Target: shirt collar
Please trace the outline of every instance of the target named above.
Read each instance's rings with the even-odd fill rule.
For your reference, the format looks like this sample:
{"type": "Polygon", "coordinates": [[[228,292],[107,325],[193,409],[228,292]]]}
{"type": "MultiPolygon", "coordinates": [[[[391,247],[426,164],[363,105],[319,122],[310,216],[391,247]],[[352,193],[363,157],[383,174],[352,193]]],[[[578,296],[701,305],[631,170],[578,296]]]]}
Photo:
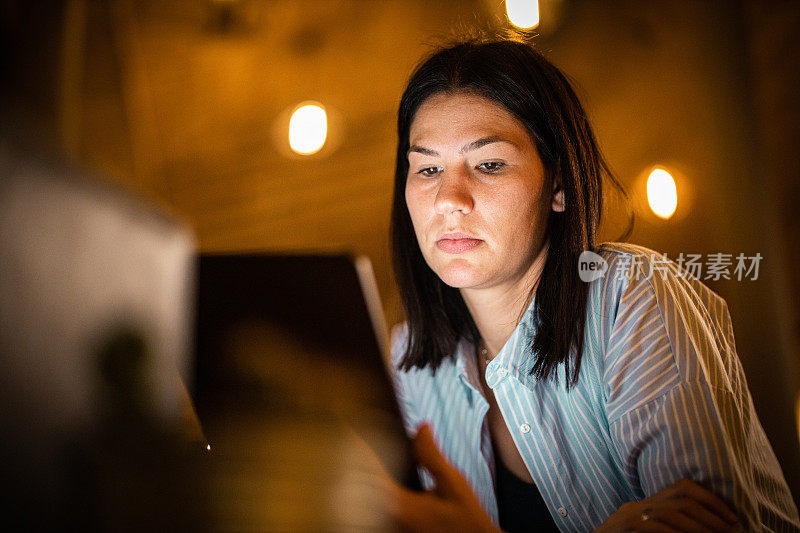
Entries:
{"type": "MultiPolygon", "coordinates": [[[[535,294],[533,299],[506,343],[498,354],[487,367],[485,376],[487,384],[492,387],[501,379],[510,376],[515,378],[533,392],[537,379],[529,373],[535,362],[535,357],[529,348],[534,337],[536,329],[533,319],[533,312],[535,308],[535,294]]],[[[478,363],[474,345],[462,338],[457,347],[456,358],[456,364],[457,372],[462,382],[476,390],[481,392],[478,363]]]]}
{"type": "Polygon", "coordinates": [[[482,389],[478,373],[479,369],[474,345],[463,338],[458,343],[456,354],[456,368],[458,377],[464,385],[473,389],[477,392],[481,393],[482,389]]]}

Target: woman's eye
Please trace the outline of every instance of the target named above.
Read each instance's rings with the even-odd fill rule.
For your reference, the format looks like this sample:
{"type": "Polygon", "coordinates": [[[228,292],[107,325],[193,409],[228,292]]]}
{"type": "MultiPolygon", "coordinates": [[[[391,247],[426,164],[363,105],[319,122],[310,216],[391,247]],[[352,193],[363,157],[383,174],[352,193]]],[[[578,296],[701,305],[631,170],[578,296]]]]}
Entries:
{"type": "Polygon", "coordinates": [[[437,167],[427,167],[418,171],[417,174],[427,177],[431,177],[436,175],[438,173],[440,169],[437,167]]]}
{"type": "Polygon", "coordinates": [[[482,171],[488,173],[493,173],[497,171],[504,166],[504,163],[495,161],[490,162],[485,162],[480,164],[477,168],[482,171]]]}

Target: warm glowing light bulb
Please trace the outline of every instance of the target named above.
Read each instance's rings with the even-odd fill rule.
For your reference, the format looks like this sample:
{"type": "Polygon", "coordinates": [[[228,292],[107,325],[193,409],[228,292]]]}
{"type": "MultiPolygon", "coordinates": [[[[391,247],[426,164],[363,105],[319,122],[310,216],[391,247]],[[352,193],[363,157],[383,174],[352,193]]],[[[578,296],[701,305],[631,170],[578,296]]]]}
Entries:
{"type": "Polygon", "coordinates": [[[506,0],[506,10],[508,18],[513,25],[523,29],[528,29],[536,27],[539,23],[540,19],[539,8],[539,4],[538,0],[506,0]]]}
{"type": "Polygon", "coordinates": [[[209,452],[211,449],[211,445],[209,444],[207,444],[206,448],[209,452]]]}
{"type": "Polygon", "coordinates": [[[292,150],[297,153],[304,155],[309,155],[318,152],[323,146],[326,140],[327,134],[327,115],[324,109],[318,104],[305,104],[297,108],[292,115],[289,124],[289,143],[292,150]]]}
{"type": "Polygon", "coordinates": [[[667,219],[673,215],[677,206],[677,190],[675,181],[672,175],[667,171],[663,169],[657,168],[650,173],[647,182],[647,196],[649,205],[652,211],[660,218],[667,219]]]}

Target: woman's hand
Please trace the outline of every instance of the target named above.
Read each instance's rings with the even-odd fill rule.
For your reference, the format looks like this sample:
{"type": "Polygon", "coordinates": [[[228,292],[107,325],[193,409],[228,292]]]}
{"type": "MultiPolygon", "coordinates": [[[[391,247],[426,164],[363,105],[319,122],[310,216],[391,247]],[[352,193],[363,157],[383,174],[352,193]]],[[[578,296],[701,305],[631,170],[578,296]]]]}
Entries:
{"type": "Polygon", "coordinates": [[[425,492],[412,492],[390,481],[386,486],[391,516],[402,530],[413,532],[443,532],[450,531],[483,533],[487,532],[496,533],[500,532],[483,509],[468,482],[460,472],[448,462],[438,449],[428,425],[423,423],[413,441],[414,452],[420,465],[426,467],[436,481],[436,489],[425,492]]]}
{"type": "Polygon", "coordinates": [[[687,479],[683,479],[648,498],[638,502],[629,502],[623,505],[598,528],[594,533],[633,532],[725,532],[737,531],[735,525],[738,520],[736,516],[723,501],[699,485],[687,479]]]}

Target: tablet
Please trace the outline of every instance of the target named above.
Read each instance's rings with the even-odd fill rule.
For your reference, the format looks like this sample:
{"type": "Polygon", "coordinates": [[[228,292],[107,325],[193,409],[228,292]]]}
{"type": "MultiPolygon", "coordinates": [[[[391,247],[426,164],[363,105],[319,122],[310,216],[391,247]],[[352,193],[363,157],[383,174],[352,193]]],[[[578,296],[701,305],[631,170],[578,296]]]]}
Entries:
{"type": "Polygon", "coordinates": [[[214,468],[208,477],[213,519],[220,521],[213,529],[333,529],[341,527],[380,527],[380,491],[375,490],[375,468],[382,469],[405,487],[418,490],[420,482],[387,368],[389,360],[387,330],[369,259],[347,255],[295,254],[200,255],[197,273],[194,400],[214,468]]]}

